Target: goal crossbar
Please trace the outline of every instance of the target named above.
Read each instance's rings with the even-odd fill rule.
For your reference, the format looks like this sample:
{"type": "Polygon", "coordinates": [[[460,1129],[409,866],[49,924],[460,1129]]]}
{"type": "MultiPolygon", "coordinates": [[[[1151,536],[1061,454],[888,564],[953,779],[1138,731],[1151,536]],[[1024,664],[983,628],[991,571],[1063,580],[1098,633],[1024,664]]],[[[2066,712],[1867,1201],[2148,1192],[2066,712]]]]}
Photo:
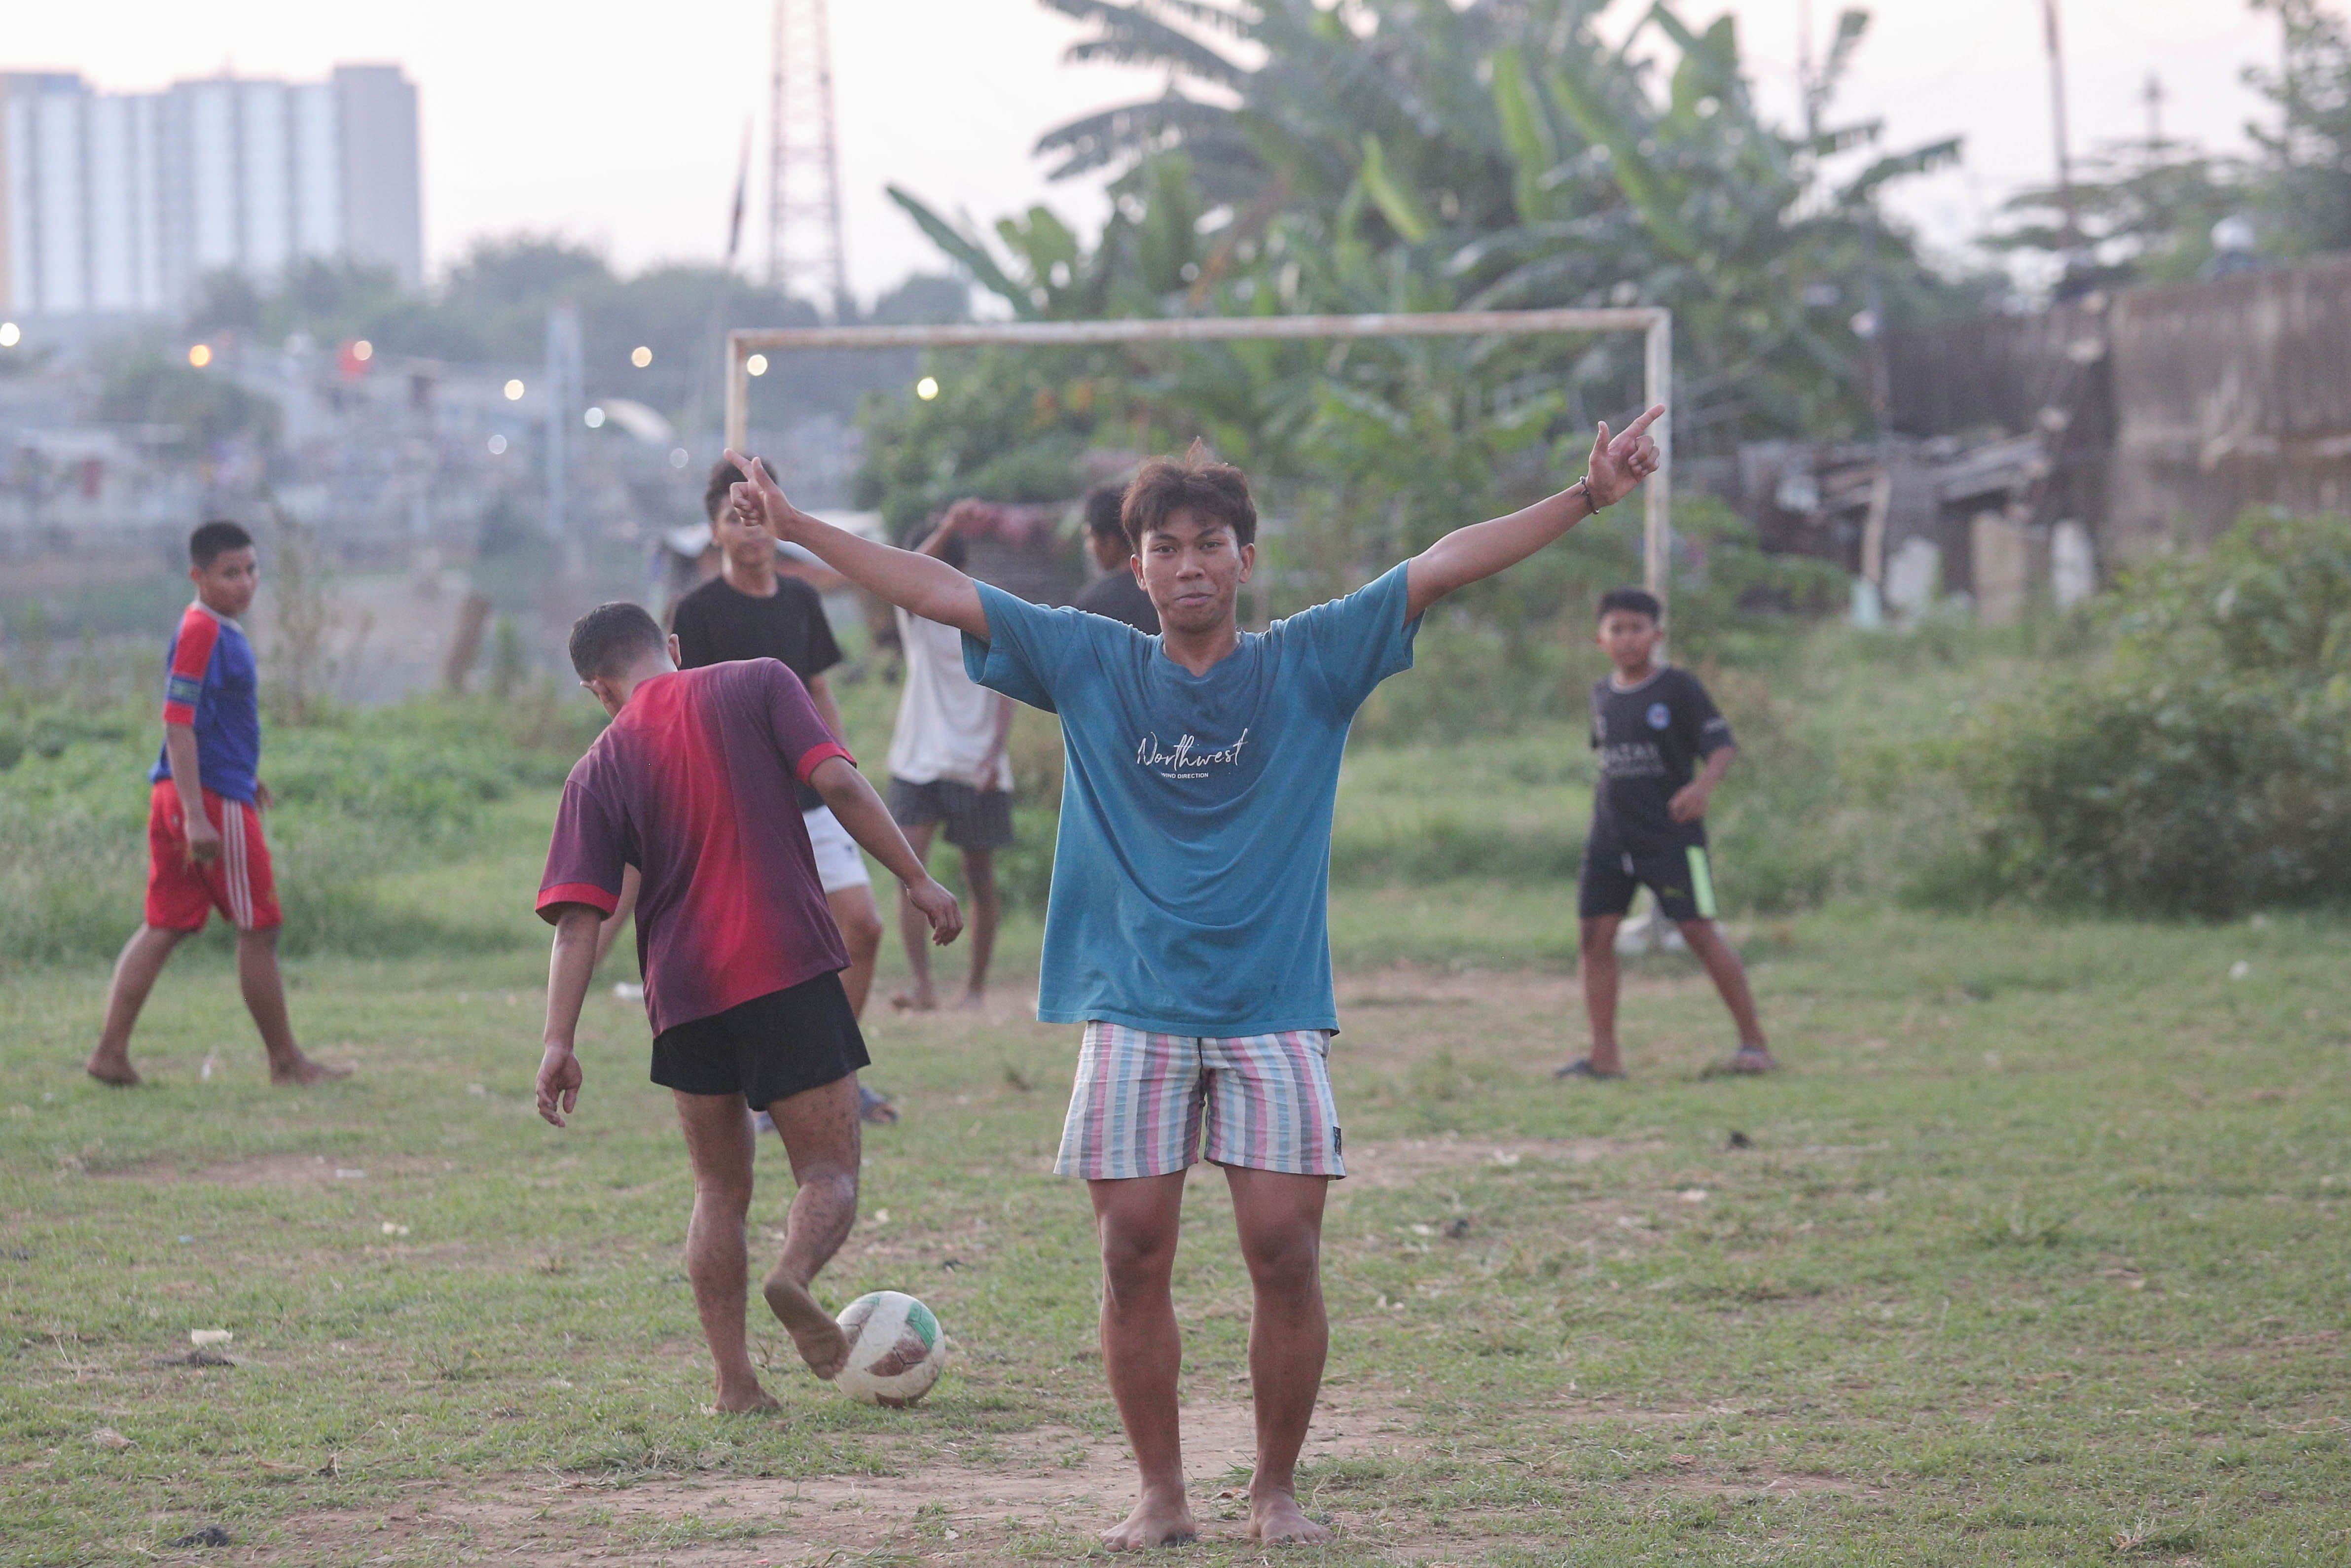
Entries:
{"type": "Polygon", "coordinates": [[[1639,331],[1645,339],[1645,405],[1666,404],[1669,412],[1649,429],[1659,451],[1660,465],[1645,485],[1644,572],[1646,586],[1662,601],[1666,596],[1670,532],[1672,314],[1662,307],[1381,314],[1221,317],[732,329],[726,339],[726,434],[728,444],[739,452],[748,438],[749,358],[756,353],[811,350],[868,350],[1008,346],[1050,347],[1278,340],[1360,340],[1414,337],[1499,337],[1639,331]]]}

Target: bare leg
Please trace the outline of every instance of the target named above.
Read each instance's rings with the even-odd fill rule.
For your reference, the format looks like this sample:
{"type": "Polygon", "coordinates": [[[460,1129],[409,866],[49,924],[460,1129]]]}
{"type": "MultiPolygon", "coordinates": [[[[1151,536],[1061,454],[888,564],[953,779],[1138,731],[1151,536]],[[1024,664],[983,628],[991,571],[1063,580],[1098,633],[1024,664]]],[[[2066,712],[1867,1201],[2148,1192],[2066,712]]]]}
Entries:
{"type": "Polygon", "coordinates": [[[113,971],[100,1040],[86,1062],[86,1071],[93,1077],[118,1086],[136,1086],[142,1081],[129,1059],[129,1041],[141,1009],[173,948],[191,933],[142,925],[127,942],[113,971]]]}
{"type": "MultiPolygon", "coordinates": [[[[929,951],[930,932],[927,921],[915,909],[902,889],[898,897],[902,938],[913,980],[911,988],[893,998],[893,1006],[920,1011],[934,1010],[936,1001],[931,973],[929,951]]],[[[917,858],[925,861],[937,824],[926,823],[901,829],[917,858]]]]}
{"type": "Polygon", "coordinates": [[[350,1076],[350,1067],[329,1067],[307,1057],[298,1047],[292,1033],[277,954],[277,929],[238,932],[237,940],[238,970],[241,993],[263,1039],[273,1084],[305,1086],[350,1076]]]}
{"type": "Polygon", "coordinates": [[[1186,1173],[1179,1171],[1161,1176],[1089,1182],[1104,1266],[1104,1291],[1100,1335],[1107,1377],[1140,1472],[1141,1498],[1127,1518],[1102,1537],[1112,1550],[1139,1549],[1192,1541],[1198,1531],[1186,1498],[1177,1398],[1182,1343],[1172,1304],[1172,1281],[1186,1173]]]}
{"type": "Polygon", "coordinates": [[[1327,1354],[1328,1327],[1319,1275],[1320,1230],[1329,1178],[1227,1166],[1240,1243],[1255,1291],[1249,1354],[1257,1437],[1257,1463],[1251,1484],[1250,1538],[1267,1543],[1314,1543],[1332,1540],[1332,1530],[1307,1518],[1295,1498],[1295,1466],[1310,1424],[1327,1354]]]}
{"type": "Polygon", "coordinates": [[[1734,1021],[1741,1051],[1769,1052],[1742,963],[1712,921],[1700,919],[1678,924],[1691,951],[1700,958],[1734,1021]]]}
{"type": "Polygon", "coordinates": [[[812,1296],[809,1284],[848,1237],[856,1215],[861,1150],[861,1126],[856,1076],[852,1075],[771,1103],[767,1109],[785,1145],[798,1188],[789,1214],[786,1241],[778,1260],[764,1281],[763,1292],[771,1310],[791,1335],[804,1360],[820,1378],[833,1378],[846,1362],[850,1344],[835,1321],[812,1296]]]}
{"type": "Polygon", "coordinates": [[[1608,915],[1583,919],[1580,924],[1580,949],[1582,981],[1591,1037],[1590,1064],[1597,1073],[1621,1073],[1623,1067],[1615,1030],[1620,973],[1614,941],[1623,916],[1608,915]]]}
{"type": "Polygon", "coordinates": [[[777,1403],[761,1386],[747,1354],[745,1318],[747,1271],[745,1225],[754,1185],[754,1138],[740,1094],[700,1095],[673,1091],[694,1174],[695,1193],[687,1241],[687,1268],[698,1314],[714,1360],[717,1409],[745,1411],[777,1407],[777,1403]]]}
{"type": "Polygon", "coordinates": [[[963,1002],[966,1007],[977,1007],[984,998],[987,977],[1001,917],[1001,898],[993,873],[993,852],[975,849],[961,852],[969,898],[969,922],[967,936],[970,950],[970,970],[963,1002]]]}
{"type": "Polygon", "coordinates": [[[828,906],[841,932],[851,962],[840,976],[855,1016],[861,1019],[870,992],[879,950],[883,936],[883,924],[871,886],[858,885],[826,894],[828,906]]]}

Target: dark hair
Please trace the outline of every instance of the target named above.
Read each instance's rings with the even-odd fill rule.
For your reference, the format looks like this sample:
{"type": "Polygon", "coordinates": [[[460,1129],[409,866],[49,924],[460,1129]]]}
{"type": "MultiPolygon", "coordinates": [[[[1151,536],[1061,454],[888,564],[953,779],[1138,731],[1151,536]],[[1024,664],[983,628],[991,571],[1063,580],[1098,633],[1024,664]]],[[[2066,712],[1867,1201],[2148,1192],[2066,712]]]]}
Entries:
{"type": "MultiPolygon", "coordinates": [[[[748,476],[733,463],[723,458],[712,467],[705,487],[704,500],[706,520],[715,522],[722,507],[729,502],[731,486],[746,480],[748,476]]],[[[773,470],[756,455],[751,455],[751,461],[758,463],[772,476],[773,470]]]]}
{"type": "Polygon", "coordinates": [[[1144,538],[1176,511],[1189,509],[1207,519],[1227,525],[1240,546],[1254,543],[1258,517],[1245,476],[1236,466],[1215,460],[1203,442],[1196,439],[1182,459],[1162,456],[1146,462],[1123,495],[1122,526],[1132,549],[1139,555],[1144,538]]]}
{"type": "Polygon", "coordinates": [[[217,556],[231,550],[252,548],[255,541],[247,530],[233,520],[215,519],[204,522],[192,532],[189,541],[189,552],[192,564],[199,570],[208,570],[217,556]]]}
{"type": "Polygon", "coordinates": [[[581,680],[615,676],[645,653],[661,652],[666,644],[661,629],[648,612],[633,602],[619,601],[601,604],[576,621],[569,634],[569,652],[575,671],[581,680]]]}
{"type": "Polygon", "coordinates": [[[1606,591],[1600,597],[1595,612],[1595,620],[1604,618],[1613,612],[1625,612],[1647,616],[1652,622],[1662,622],[1663,608],[1656,597],[1644,590],[1634,588],[1620,588],[1606,591]]]}
{"type": "Polygon", "coordinates": [[[1083,514],[1085,525],[1090,534],[1096,537],[1124,538],[1125,531],[1122,517],[1125,487],[1116,485],[1105,484],[1095,486],[1087,493],[1083,501],[1083,514]]]}
{"type": "Polygon", "coordinates": [[[967,542],[958,534],[951,536],[941,544],[937,558],[959,570],[966,570],[968,558],[967,542]]]}

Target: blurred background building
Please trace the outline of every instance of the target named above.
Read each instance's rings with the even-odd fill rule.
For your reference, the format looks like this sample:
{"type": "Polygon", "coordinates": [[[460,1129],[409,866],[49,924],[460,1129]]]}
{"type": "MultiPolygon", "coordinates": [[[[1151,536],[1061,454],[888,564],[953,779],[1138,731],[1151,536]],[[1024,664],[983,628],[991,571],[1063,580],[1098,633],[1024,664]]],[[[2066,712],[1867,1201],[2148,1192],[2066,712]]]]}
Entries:
{"type": "Polygon", "coordinates": [[[411,289],[423,283],[417,93],[396,65],[347,65],[317,83],[224,76],[176,83],[160,93],[100,93],[73,72],[0,74],[0,310],[28,319],[164,314],[188,307],[205,276],[226,270],[266,289],[303,258],[351,261],[387,268],[411,289]]]}

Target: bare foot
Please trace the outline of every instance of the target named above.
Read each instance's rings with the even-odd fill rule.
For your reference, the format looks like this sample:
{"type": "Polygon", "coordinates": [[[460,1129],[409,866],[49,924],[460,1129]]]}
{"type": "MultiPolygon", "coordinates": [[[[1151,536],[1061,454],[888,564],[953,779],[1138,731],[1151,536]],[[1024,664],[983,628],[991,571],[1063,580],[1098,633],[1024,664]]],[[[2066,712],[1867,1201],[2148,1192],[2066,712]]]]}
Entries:
{"type": "Polygon", "coordinates": [[[1326,1542],[1334,1538],[1332,1530],[1306,1517],[1291,1491],[1269,1491],[1253,1496],[1249,1537],[1264,1544],[1306,1544],[1326,1542]]]}
{"type": "Polygon", "coordinates": [[[747,1385],[734,1389],[721,1388],[713,1405],[714,1411],[724,1413],[752,1413],[780,1409],[780,1403],[767,1392],[754,1377],[747,1385]]]}
{"type": "Polygon", "coordinates": [[[958,1011],[984,1011],[986,1002],[984,988],[968,988],[959,996],[955,1007],[958,1011]]]}
{"type": "Polygon", "coordinates": [[[310,1086],[350,1077],[354,1070],[349,1065],[329,1065],[301,1055],[291,1066],[282,1067],[273,1064],[270,1070],[270,1078],[273,1084],[282,1086],[310,1086]]]}
{"type": "Polygon", "coordinates": [[[1131,1551],[1193,1542],[1197,1537],[1197,1525],[1182,1493],[1161,1499],[1147,1491],[1123,1522],[1100,1536],[1106,1547],[1113,1551],[1131,1551]]]}
{"type": "Polygon", "coordinates": [[[894,1010],[925,1012],[936,1009],[935,994],[925,987],[911,991],[899,991],[891,998],[891,1006],[894,1010]]]}
{"type": "Polygon", "coordinates": [[[111,1056],[94,1051],[86,1063],[86,1071],[91,1077],[108,1084],[121,1087],[137,1087],[144,1082],[131,1063],[127,1055],[111,1056]]]}
{"type": "Polygon", "coordinates": [[[831,1380],[845,1366],[851,1344],[833,1318],[819,1304],[805,1286],[786,1277],[779,1267],[763,1281],[763,1294],[773,1313],[786,1328],[805,1362],[820,1379],[831,1380]]]}

